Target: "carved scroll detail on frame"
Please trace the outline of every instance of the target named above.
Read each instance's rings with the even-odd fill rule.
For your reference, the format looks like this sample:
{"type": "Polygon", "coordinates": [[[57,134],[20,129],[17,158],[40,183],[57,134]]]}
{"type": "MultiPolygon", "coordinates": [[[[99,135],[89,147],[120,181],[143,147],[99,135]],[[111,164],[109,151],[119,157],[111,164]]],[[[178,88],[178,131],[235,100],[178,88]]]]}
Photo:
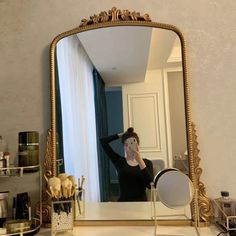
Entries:
{"type": "MultiPolygon", "coordinates": [[[[44,175],[45,179],[47,179],[53,176],[52,172],[53,168],[53,160],[52,155],[53,157],[52,150],[52,129],[49,129],[47,135],[47,146],[46,153],[43,165],[44,165],[44,171],[45,169],[44,175]]],[[[51,199],[49,195],[47,194],[46,189],[48,188],[44,187],[42,193],[42,219],[43,223],[49,223],[51,220],[51,199]]]]}
{"type": "Polygon", "coordinates": [[[44,189],[42,195],[42,221],[45,225],[45,223],[50,223],[51,221],[51,199],[44,189]]]}
{"type": "Polygon", "coordinates": [[[112,9],[107,12],[106,11],[102,11],[99,15],[96,15],[90,16],[90,19],[82,19],[81,22],[80,27],[81,27],[94,24],[103,23],[111,21],[111,22],[124,21],[147,21],[151,22],[151,20],[148,14],[144,14],[142,17],[139,12],[134,12],[136,11],[131,12],[128,10],[123,10],[123,11],[114,7],[112,9]]]}
{"type": "Polygon", "coordinates": [[[48,178],[52,177],[52,171],[53,167],[54,163],[53,165],[53,160],[52,156],[53,158],[52,147],[52,129],[49,129],[47,135],[47,146],[46,153],[43,165],[44,165],[44,169],[45,171],[44,175],[47,179],[48,178]]]}
{"type": "MultiPolygon", "coordinates": [[[[195,178],[194,180],[195,188],[197,188],[198,192],[198,200],[199,214],[200,222],[208,222],[212,212],[212,209],[210,199],[206,196],[206,192],[204,184],[200,181],[200,177],[202,173],[202,169],[199,166],[200,161],[198,145],[196,132],[195,125],[194,123],[191,123],[192,148],[193,156],[192,154],[193,165],[193,169],[195,178]]],[[[193,202],[192,207],[192,212],[194,213],[196,208],[195,204],[193,202]]],[[[193,213],[193,218],[197,217],[193,213]]]]}

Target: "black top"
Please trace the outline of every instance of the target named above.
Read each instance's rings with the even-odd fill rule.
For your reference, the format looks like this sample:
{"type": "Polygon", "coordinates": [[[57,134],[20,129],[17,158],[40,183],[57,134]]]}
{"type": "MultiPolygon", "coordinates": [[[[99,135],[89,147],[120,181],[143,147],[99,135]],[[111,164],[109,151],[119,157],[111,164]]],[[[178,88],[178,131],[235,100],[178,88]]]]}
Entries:
{"type": "Polygon", "coordinates": [[[119,138],[118,134],[110,136],[101,139],[101,143],[104,150],[114,165],[118,173],[118,176],[120,188],[120,196],[118,201],[147,201],[146,192],[146,188],[150,188],[150,184],[153,180],[153,166],[151,160],[143,159],[146,165],[146,166],[142,171],[139,166],[140,165],[135,166],[131,166],[127,163],[126,159],[115,152],[113,150],[109,144],[110,142],[115,140],[119,138]]]}

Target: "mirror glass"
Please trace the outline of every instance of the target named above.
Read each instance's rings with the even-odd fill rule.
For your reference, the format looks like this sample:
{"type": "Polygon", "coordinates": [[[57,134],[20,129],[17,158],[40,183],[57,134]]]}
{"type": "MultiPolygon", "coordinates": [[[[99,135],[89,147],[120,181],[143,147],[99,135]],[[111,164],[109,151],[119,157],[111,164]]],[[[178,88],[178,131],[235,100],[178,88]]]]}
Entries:
{"type": "MultiPolygon", "coordinates": [[[[119,195],[119,186],[117,172],[100,145],[100,138],[110,135],[126,131],[128,127],[133,127],[140,139],[140,152],[142,157],[151,160],[153,165],[154,175],[163,169],[173,167],[178,169],[188,176],[189,172],[186,131],[186,116],[181,44],[179,37],[174,31],[143,26],[114,26],[86,31],[63,38],[56,44],[56,111],[58,143],[57,152],[58,163],[63,159],[62,166],[58,165],[58,172],[64,172],[74,175],[77,180],[83,175],[85,179],[84,185],[86,200],[92,204],[99,202],[107,206],[113,202],[117,202],[119,195]]],[[[113,150],[123,157],[125,151],[119,139],[111,143],[113,150]]]]}

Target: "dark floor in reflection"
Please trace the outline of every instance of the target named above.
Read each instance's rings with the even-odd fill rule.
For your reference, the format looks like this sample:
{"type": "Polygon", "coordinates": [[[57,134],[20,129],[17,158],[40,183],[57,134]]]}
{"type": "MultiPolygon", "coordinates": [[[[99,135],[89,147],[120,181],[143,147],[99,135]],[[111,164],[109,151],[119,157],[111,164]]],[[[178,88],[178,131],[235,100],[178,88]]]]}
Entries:
{"type": "Polygon", "coordinates": [[[114,202],[118,201],[119,195],[120,194],[119,189],[119,184],[117,183],[110,183],[110,201],[116,201],[114,202]]]}

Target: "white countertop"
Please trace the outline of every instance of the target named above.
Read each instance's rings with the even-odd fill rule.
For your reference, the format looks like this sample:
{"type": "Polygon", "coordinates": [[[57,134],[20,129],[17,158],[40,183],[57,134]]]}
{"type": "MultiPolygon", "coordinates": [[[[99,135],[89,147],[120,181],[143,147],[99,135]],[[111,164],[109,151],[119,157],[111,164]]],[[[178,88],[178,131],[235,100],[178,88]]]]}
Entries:
{"type": "MultiPolygon", "coordinates": [[[[85,203],[85,215],[80,216],[77,209],[77,215],[76,220],[151,220],[151,214],[151,202],[99,202],[95,203],[85,203]]],[[[160,219],[171,219],[169,220],[178,219],[182,220],[185,219],[191,219],[190,205],[185,208],[176,210],[168,208],[161,203],[157,201],[156,206],[157,218],[160,219]]]]}
{"type": "MultiPolygon", "coordinates": [[[[125,227],[121,226],[117,226],[113,227],[111,226],[101,227],[103,226],[95,227],[84,227],[79,226],[81,227],[75,227],[73,231],[74,232],[65,232],[57,233],[57,235],[63,235],[67,236],[71,235],[78,236],[130,236],[154,236],[154,227],[146,226],[129,226],[125,227]]],[[[194,227],[186,226],[182,227],[164,226],[159,226],[157,229],[158,236],[198,236],[194,227]]],[[[199,229],[200,231],[200,235],[203,236],[216,236],[219,232],[215,227],[211,226],[212,227],[204,227],[199,229]]],[[[37,235],[45,236],[49,236],[51,232],[50,229],[41,229],[39,233],[37,235]]]]}
{"type": "MultiPolygon", "coordinates": [[[[117,220],[121,220],[125,221],[130,219],[140,221],[138,220],[149,219],[150,221],[151,215],[151,202],[134,202],[130,203],[126,202],[125,203],[117,202],[109,202],[107,203],[87,203],[84,216],[77,217],[77,221],[89,220],[93,221],[94,220],[117,220]]],[[[103,226],[105,225],[97,226],[96,225],[90,226],[75,226],[73,231],[65,231],[55,235],[63,235],[94,236],[154,236],[154,226],[142,226],[138,224],[137,226],[123,226],[118,224],[115,226],[103,226]]],[[[190,226],[157,226],[157,236],[198,236],[195,228],[190,226]]],[[[184,219],[182,218],[189,219],[181,213],[186,213],[190,215],[189,206],[187,209],[177,210],[173,210],[166,207],[162,204],[158,202],[157,207],[158,218],[161,219],[184,219]]],[[[201,236],[215,236],[220,232],[213,226],[208,227],[203,227],[199,229],[201,236]]],[[[42,228],[37,235],[46,236],[51,235],[51,230],[42,228]]],[[[73,224],[76,225],[76,222],[73,224]]]]}

